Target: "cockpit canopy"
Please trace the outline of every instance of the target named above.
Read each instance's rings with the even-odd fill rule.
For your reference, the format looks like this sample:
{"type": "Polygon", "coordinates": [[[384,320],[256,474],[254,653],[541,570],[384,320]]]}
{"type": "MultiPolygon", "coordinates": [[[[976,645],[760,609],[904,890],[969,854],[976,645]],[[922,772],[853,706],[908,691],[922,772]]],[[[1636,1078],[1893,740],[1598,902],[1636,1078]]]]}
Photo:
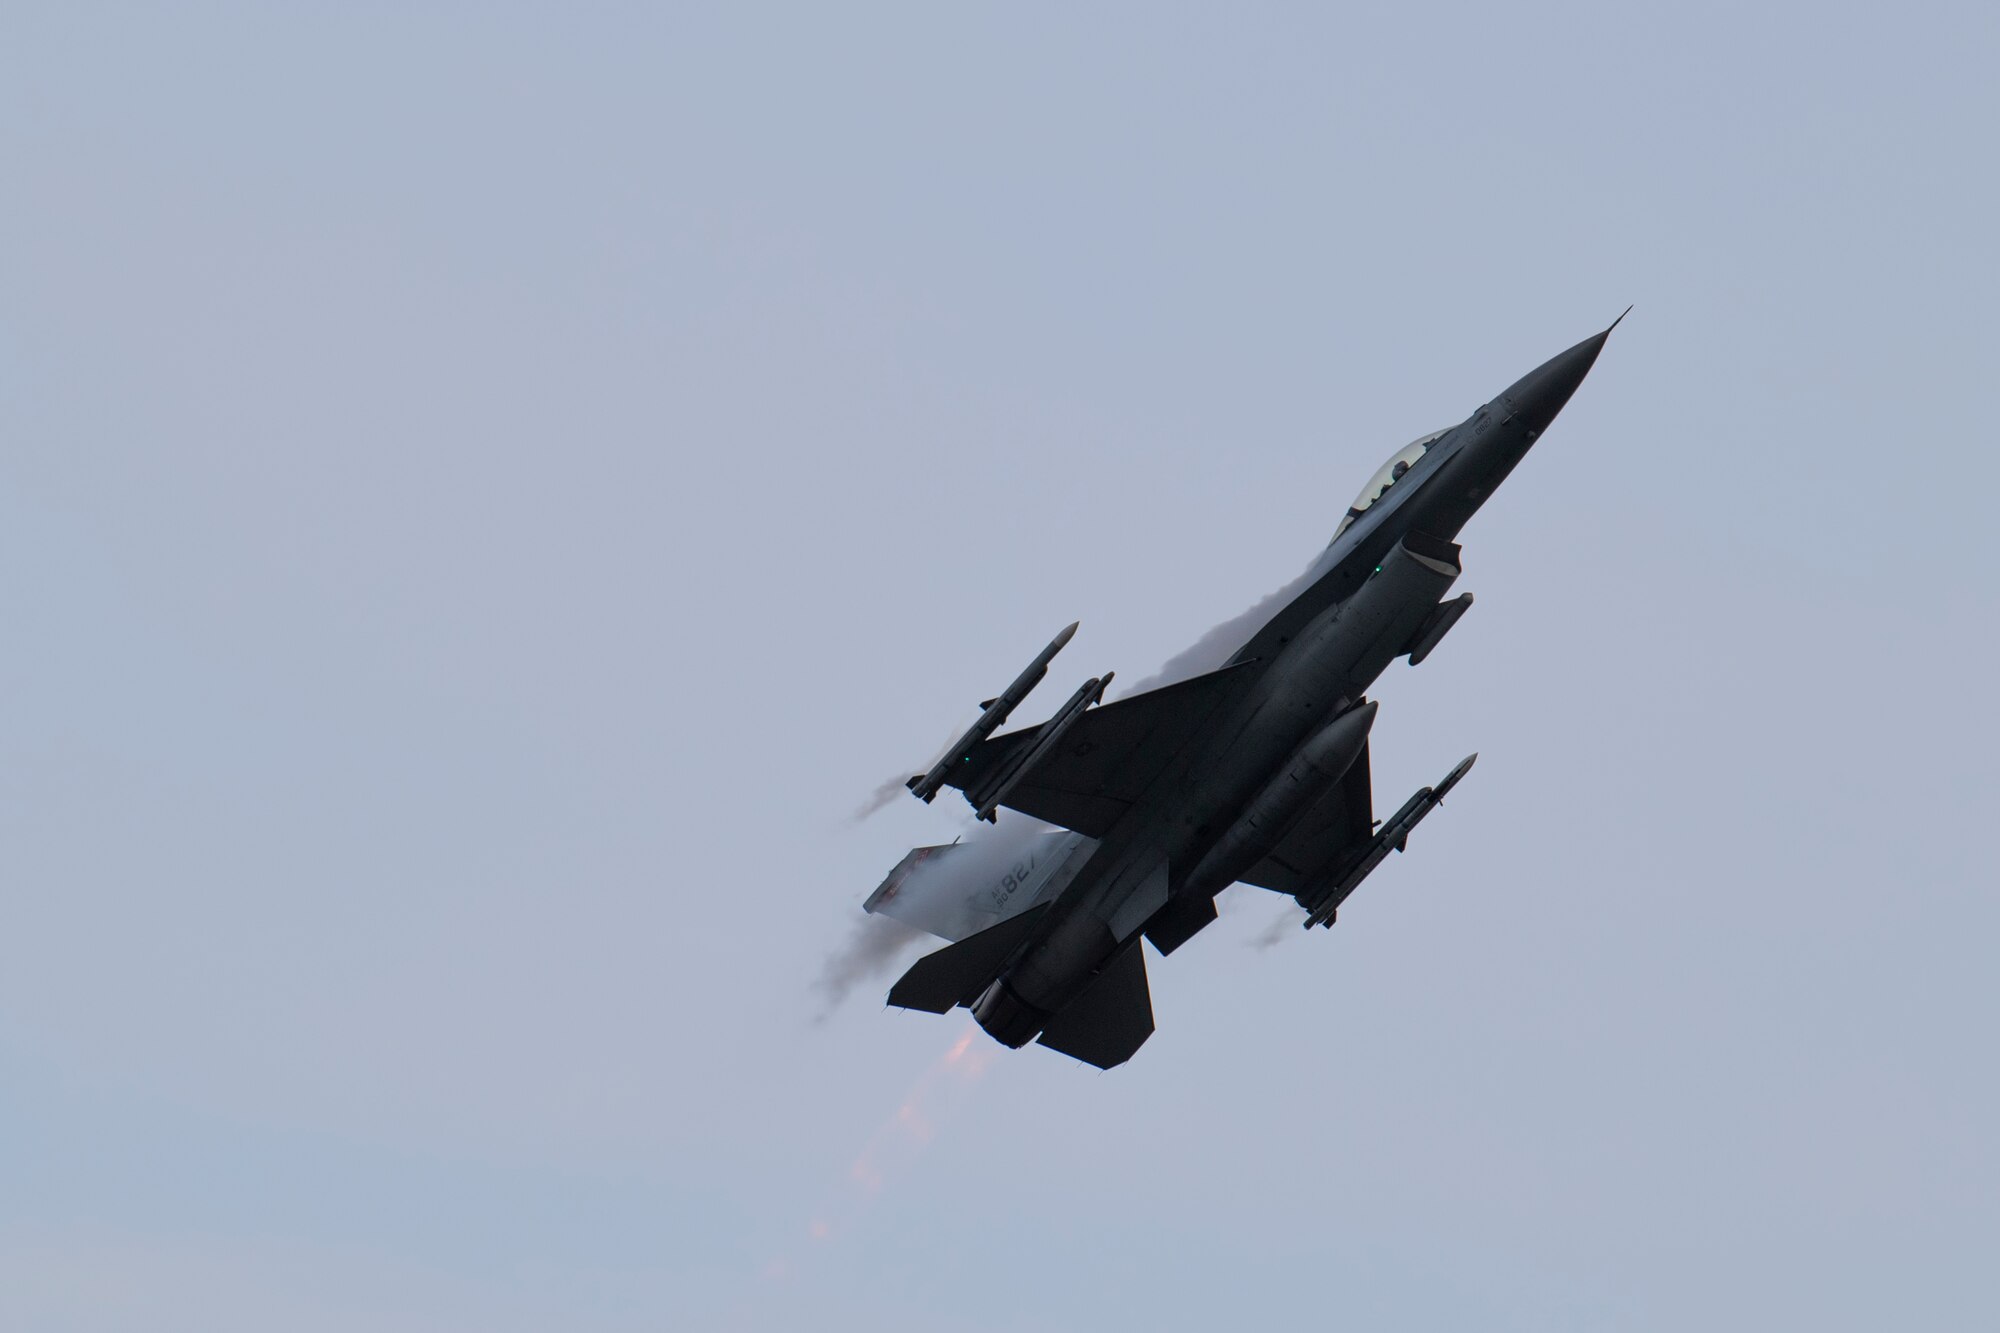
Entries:
{"type": "Polygon", "coordinates": [[[1414,465],[1451,428],[1447,428],[1420,437],[1394,454],[1368,482],[1348,510],[1334,534],[1335,540],[1414,465]]]}

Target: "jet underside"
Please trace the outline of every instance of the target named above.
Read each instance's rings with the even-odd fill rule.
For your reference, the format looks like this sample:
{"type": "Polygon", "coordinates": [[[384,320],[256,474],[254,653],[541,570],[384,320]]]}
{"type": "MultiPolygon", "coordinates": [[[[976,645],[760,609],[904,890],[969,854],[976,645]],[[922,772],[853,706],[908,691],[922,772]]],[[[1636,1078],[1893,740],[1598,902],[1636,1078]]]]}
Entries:
{"type": "Polygon", "coordinates": [[[1469,759],[1379,823],[1373,817],[1367,742],[1377,708],[1364,694],[1397,656],[1423,661],[1471,604],[1470,595],[1444,600],[1461,570],[1456,534],[1545,429],[1593,364],[1609,329],[1539,367],[1460,425],[1412,445],[1374,497],[1365,493],[1296,596],[1256,629],[1220,669],[1101,705],[1109,675],[1088,680],[1043,724],[994,737],[1076,628],[1063,630],[930,771],[909,783],[928,802],[943,786],[957,787],[985,820],[1004,807],[1057,828],[1001,844],[997,857],[979,842],[913,851],[865,904],[955,941],[915,963],[888,994],[891,1005],[941,1012],[968,1006],[986,1031],[1009,1047],[1035,1040],[1102,1068],[1127,1060],[1154,1030],[1141,938],[1169,954],[1216,918],[1215,895],[1237,881],[1292,895],[1306,911],[1305,926],[1332,924],[1339,905],[1464,775],[1469,759]]]}

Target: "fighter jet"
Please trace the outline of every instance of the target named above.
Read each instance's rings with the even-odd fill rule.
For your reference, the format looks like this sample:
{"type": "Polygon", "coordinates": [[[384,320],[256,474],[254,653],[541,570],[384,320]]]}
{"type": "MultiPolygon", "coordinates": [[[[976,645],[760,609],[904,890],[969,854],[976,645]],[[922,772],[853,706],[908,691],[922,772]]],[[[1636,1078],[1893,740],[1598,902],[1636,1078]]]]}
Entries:
{"type": "Polygon", "coordinates": [[[1382,820],[1373,817],[1368,744],[1377,706],[1365,693],[1397,656],[1421,664],[1472,605],[1471,593],[1444,600],[1461,571],[1459,532],[1552,423],[1594,364],[1615,323],[1536,368],[1455,426],[1412,440],[1369,479],[1289,602],[1254,626],[1220,669],[1101,704],[1110,675],[1087,679],[1046,723],[994,737],[1077,629],[1066,627],[910,789],[927,803],[946,785],[959,789],[982,820],[1005,808],[1055,828],[1023,824],[1024,837],[918,848],[907,854],[863,906],[954,941],[917,961],[888,992],[889,1005],[938,1013],[967,1006],[988,1035],[1014,1049],[1032,1040],[1102,1069],[1126,1062],[1155,1030],[1141,938],[1167,956],[1217,918],[1216,894],[1238,881],[1292,896],[1305,911],[1303,926],[1331,926],[1342,903],[1471,769],[1472,755],[1382,820]]]}

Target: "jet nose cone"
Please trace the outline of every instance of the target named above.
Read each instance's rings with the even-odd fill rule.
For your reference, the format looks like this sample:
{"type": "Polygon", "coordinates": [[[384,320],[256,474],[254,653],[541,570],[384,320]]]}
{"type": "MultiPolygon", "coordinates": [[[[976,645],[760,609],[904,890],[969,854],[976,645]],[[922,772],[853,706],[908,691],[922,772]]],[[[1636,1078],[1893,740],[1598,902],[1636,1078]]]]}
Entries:
{"type": "Polygon", "coordinates": [[[1503,395],[1512,414],[1523,421],[1532,437],[1544,431],[1566,404],[1591,369],[1609,335],[1608,329],[1581,342],[1552,358],[1517,381],[1503,395]]]}

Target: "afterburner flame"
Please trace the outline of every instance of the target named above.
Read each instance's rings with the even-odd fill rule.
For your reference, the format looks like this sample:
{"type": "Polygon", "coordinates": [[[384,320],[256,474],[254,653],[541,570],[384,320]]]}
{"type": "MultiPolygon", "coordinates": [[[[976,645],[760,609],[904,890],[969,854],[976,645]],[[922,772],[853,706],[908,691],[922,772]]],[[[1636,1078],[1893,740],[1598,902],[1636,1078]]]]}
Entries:
{"type": "MultiPolygon", "coordinates": [[[[990,1065],[999,1047],[978,1041],[978,1028],[970,1023],[916,1079],[890,1116],[870,1137],[848,1169],[844,1212],[838,1204],[812,1217],[805,1229],[805,1244],[818,1245],[851,1228],[854,1216],[870,1201],[882,1194],[890,1178],[909,1167],[938,1135],[949,1106],[947,1099],[952,1092],[972,1085],[990,1065]]],[[[782,1256],[770,1260],[763,1272],[768,1281],[790,1281],[797,1267],[792,1259],[782,1256]]]]}
{"type": "Polygon", "coordinates": [[[934,1063],[920,1075],[888,1121],[873,1134],[848,1172],[850,1179],[872,1196],[883,1188],[885,1173],[884,1158],[911,1157],[937,1135],[937,1124],[930,1105],[937,1100],[940,1081],[949,1075],[954,1083],[962,1085],[977,1077],[990,1061],[990,1053],[973,1047],[978,1028],[969,1025],[934,1063]]]}

